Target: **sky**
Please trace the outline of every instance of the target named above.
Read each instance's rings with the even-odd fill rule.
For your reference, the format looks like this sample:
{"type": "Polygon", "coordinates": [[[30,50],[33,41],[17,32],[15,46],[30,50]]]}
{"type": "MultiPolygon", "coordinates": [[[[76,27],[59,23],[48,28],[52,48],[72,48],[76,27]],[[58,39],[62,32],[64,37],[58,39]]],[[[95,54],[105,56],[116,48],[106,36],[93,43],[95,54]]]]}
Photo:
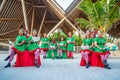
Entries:
{"type": "Polygon", "coordinates": [[[65,11],[74,0],[55,0],[63,9],[65,11]]]}

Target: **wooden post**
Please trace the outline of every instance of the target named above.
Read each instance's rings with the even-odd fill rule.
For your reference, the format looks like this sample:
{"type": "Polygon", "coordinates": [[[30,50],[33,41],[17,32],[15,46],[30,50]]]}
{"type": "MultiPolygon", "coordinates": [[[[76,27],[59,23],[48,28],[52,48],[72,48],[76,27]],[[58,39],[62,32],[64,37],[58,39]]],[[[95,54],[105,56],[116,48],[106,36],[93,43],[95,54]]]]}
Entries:
{"type": "Polygon", "coordinates": [[[38,33],[39,35],[40,33],[42,28],[45,18],[47,10],[47,8],[44,13],[42,21],[40,25],[40,27],[38,33]]]}
{"type": "Polygon", "coordinates": [[[28,25],[26,13],[25,2],[24,0],[21,0],[23,13],[25,25],[26,30],[28,30],[28,25]]]}
{"type": "Polygon", "coordinates": [[[31,33],[32,35],[34,24],[34,7],[33,10],[32,16],[31,27],[31,33]]]}
{"type": "MultiPolygon", "coordinates": [[[[33,7],[33,5],[29,10],[27,14],[27,17],[31,11],[33,7]]],[[[23,24],[24,20],[23,20],[18,27],[18,30],[22,24],[23,24]]]]}
{"type": "Polygon", "coordinates": [[[49,36],[55,29],[56,31],[56,29],[66,18],[65,16],[61,21],[54,26],[54,28],[46,35],[49,36]]]}

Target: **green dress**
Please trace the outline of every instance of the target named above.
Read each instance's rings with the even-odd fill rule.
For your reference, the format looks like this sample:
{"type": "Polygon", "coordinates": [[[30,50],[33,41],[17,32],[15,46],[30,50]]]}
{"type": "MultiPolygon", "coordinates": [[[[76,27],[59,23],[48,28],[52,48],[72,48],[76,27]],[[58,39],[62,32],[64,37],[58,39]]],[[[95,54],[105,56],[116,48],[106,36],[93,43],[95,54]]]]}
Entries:
{"type": "Polygon", "coordinates": [[[49,48],[49,44],[47,43],[49,43],[49,39],[45,37],[41,38],[41,47],[40,48],[44,50],[48,49],[49,48]]]}
{"type": "MultiPolygon", "coordinates": [[[[88,46],[88,48],[92,45],[92,41],[91,38],[84,38],[82,41],[84,49],[83,47],[82,50],[87,49],[84,47],[88,46]]],[[[90,48],[89,50],[91,50],[90,48]]]]}
{"type": "Polygon", "coordinates": [[[62,50],[62,58],[67,58],[66,52],[65,52],[67,49],[67,47],[63,45],[66,45],[68,43],[65,41],[60,41],[59,44],[60,44],[59,49],[62,50]]]}
{"type": "Polygon", "coordinates": [[[92,42],[90,38],[86,38],[82,40],[83,43],[85,47],[87,45],[90,46],[91,46],[92,42]]]}
{"type": "Polygon", "coordinates": [[[23,44],[19,46],[18,44],[22,42],[22,41],[26,41],[26,37],[24,36],[19,36],[21,35],[17,36],[16,41],[14,47],[15,48],[20,51],[22,52],[25,51],[27,45],[25,44],[23,44]]]}
{"type": "Polygon", "coordinates": [[[67,44],[66,41],[60,41],[59,46],[60,44],[59,49],[64,51],[67,50],[66,46],[65,45],[67,44]]]}
{"type": "MultiPolygon", "coordinates": [[[[27,45],[27,50],[32,51],[37,49],[38,47],[39,49],[38,42],[34,42],[32,41],[31,43],[27,45]]],[[[28,39],[27,37],[27,43],[32,40],[33,40],[33,37],[31,36],[30,35],[28,39]]]]}
{"type": "MultiPolygon", "coordinates": [[[[70,51],[74,52],[74,43],[68,43],[67,50],[70,51]]],[[[70,38],[69,36],[67,39],[67,42],[73,42],[74,40],[74,38],[72,37],[70,38]]]]}
{"type": "Polygon", "coordinates": [[[96,47],[94,49],[95,52],[105,52],[107,50],[104,50],[105,46],[104,45],[106,42],[106,40],[103,36],[102,38],[96,37],[95,40],[96,41],[98,46],[101,48],[102,48],[102,50],[96,47]]]}
{"type": "Polygon", "coordinates": [[[56,49],[51,50],[50,48],[48,52],[47,58],[52,58],[52,53],[54,53],[54,58],[58,57],[57,56],[57,42],[53,43],[54,42],[50,42],[50,47],[56,47],[56,49]]]}
{"type": "MultiPolygon", "coordinates": [[[[95,38],[91,38],[91,45],[95,42],[95,38]]],[[[92,48],[89,49],[93,51],[95,50],[93,49],[95,49],[94,44],[92,48]]]]}

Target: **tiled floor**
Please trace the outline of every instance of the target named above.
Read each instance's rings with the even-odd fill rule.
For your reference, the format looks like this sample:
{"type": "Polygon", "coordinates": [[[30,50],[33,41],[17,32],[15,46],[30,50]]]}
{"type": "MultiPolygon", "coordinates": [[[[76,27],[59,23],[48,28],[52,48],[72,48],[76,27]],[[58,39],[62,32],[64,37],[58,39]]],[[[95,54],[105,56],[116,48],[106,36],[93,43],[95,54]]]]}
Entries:
{"type": "Polygon", "coordinates": [[[47,59],[41,60],[42,62],[42,66],[40,68],[32,67],[22,67],[18,68],[12,67],[5,69],[4,66],[5,65],[8,63],[4,61],[4,58],[8,55],[6,54],[2,54],[2,52],[0,52],[0,80],[120,80],[120,59],[109,59],[109,63],[112,68],[113,69],[109,70],[97,67],[90,67],[89,69],[85,69],[85,67],[82,67],[78,66],[80,61],[79,56],[75,55],[77,56],[77,58],[72,60],[73,59],[65,59],[61,60],[55,59],[56,60],[47,59]]]}

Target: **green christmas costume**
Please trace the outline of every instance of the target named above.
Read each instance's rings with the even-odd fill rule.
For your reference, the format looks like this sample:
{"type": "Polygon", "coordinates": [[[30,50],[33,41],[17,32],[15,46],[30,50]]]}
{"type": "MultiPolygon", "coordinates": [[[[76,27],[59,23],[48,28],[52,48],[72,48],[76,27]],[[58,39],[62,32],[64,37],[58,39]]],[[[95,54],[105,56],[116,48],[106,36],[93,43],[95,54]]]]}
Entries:
{"type": "Polygon", "coordinates": [[[15,49],[22,52],[25,51],[27,44],[23,44],[19,46],[18,44],[22,42],[22,41],[26,41],[26,37],[24,36],[19,36],[21,35],[17,36],[16,41],[14,47],[15,49]]]}
{"type": "Polygon", "coordinates": [[[32,51],[38,49],[40,47],[38,46],[38,42],[35,42],[33,41],[33,37],[32,36],[29,36],[29,38],[27,38],[27,44],[30,41],[32,42],[30,44],[28,44],[27,50],[32,51]],[[31,40],[32,40],[32,41],[31,40]]]}
{"type": "Polygon", "coordinates": [[[50,58],[52,58],[52,53],[54,53],[54,58],[58,57],[57,56],[57,42],[53,43],[54,42],[50,42],[50,46],[47,57],[50,58]],[[56,49],[51,49],[51,48],[55,48],[56,49]]]}
{"type": "Polygon", "coordinates": [[[106,39],[104,37],[101,37],[101,38],[97,37],[95,39],[96,42],[97,42],[97,44],[101,49],[97,48],[97,47],[94,47],[94,50],[95,52],[105,52],[106,50],[104,48],[106,47],[104,46],[106,42],[106,39]],[[101,49],[103,49],[101,50],[101,49]]]}
{"type": "Polygon", "coordinates": [[[66,41],[61,41],[57,44],[61,46],[58,46],[58,49],[61,50],[62,50],[62,58],[67,58],[67,57],[66,53],[67,55],[66,50],[67,50],[66,43],[67,45],[66,41]]]}
{"type": "Polygon", "coordinates": [[[49,46],[49,39],[47,37],[43,37],[42,39],[41,37],[41,48],[40,46],[41,50],[48,50],[49,46]]]}
{"type": "Polygon", "coordinates": [[[95,38],[91,38],[91,46],[93,43],[93,46],[94,47],[90,48],[90,50],[94,51],[95,47],[94,46],[95,38]]]}
{"type": "Polygon", "coordinates": [[[72,43],[71,42],[75,41],[74,40],[74,38],[72,37],[68,37],[67,40],[68,45],[67,50],[70,51],[74,52],[74,43],[72,43]],[[68,43],[69,41],[70,43],[68,43]]]}

